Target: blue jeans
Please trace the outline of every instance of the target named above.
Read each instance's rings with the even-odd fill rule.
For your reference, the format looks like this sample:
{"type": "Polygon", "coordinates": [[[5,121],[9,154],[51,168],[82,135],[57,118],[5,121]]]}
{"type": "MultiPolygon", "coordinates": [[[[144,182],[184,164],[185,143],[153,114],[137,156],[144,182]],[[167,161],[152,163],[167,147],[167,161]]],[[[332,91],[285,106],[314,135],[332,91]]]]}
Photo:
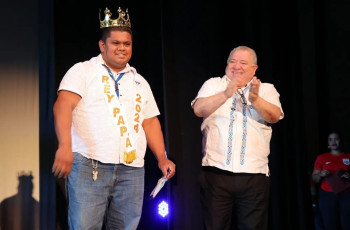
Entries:
{"type": "Polygon", "coordinates": [[[68,222],[70,230],[100,230],[104,224],[106,229],[125,230],[136,230],[141,216],[143,202],[144,188],[144,168],[131,167],[120,164],[106,164],[99,162],[97,167],[98,177],[94,182],[92,178],[92,160],[85,157],[78,153],[74,153],[74,159],[71,171],[67,180],[67,187],[69,204],[68,213],[68,222]]]}
{"type": "Polygon", "coordinates": [[[320,189],[319,194],[319,205],[322,216],[324,222],[325,230],[340,230],[338,229],[346,230],[350,230],[350,223],[349,219],[350,215],[350,192],[336,194],[332,192],[328,192],[320,189]]]}

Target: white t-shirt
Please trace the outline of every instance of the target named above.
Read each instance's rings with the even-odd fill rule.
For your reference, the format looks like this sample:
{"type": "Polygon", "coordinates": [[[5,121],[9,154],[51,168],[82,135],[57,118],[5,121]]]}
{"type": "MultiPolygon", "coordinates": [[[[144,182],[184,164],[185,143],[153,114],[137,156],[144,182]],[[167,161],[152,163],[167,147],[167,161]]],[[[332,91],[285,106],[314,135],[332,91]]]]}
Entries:
{"type": "Polygon", "coordinates": [[[78,63],[68,70],[61,82],[58,91],[65,90],[73,92],[81,96],[81,99],[73,111],[73,118],[71,131],[72,137],[72,151],[77,152],[88,158],[94,159],[105,163],[124,164],[136,167],[142,167],[144,164],[144,157],[147,146],[146,138],[142,125],[143,120],[156,116],[160,114],[148,82],[131,67],[127,64],[126,68],[118,73],[112,72],[116,80],[120,73],[125,73],[119,82],[119,100],[116,94],[114,85],[114,81],[109,75],[101,55],[92,58],[88,61],[78,63]],[[125,163],[124,158],[124,153],[127,147],[126,143],[136,149],[137,159],[129,164],[125,163]],[[116,113],[121,107],[124,113],[116,113]]]}
{"type": "MultiPolygon", "coordinates": [[[[270,152],[270,142],[272,130],[254,108],[248,99],[250,82],[243,91],[247,102],[247,128],[246,145],[243,165],[240,164],[240,158],[243,136],[243,108],[240,96],[236,93],[214,112],[207,117],[203,118],[203,122],[201,126],[203,137],[202,145],[203,149],[203,153],[202,166],[213,166],[225,170],[238,173],[260,173],[269,175],[268,160],[268,156],[270,152]],[[234,112],[234,120],[232,132],[232,153],[229,165],[226,165],[228,153],[228,138],[230,118],[230,113],[234,98],[236,99],[236,109],[234,112]]],[[[197,97],[191,102],[192,107],[196,99],[204,97],[212,96],[225,90],[230,80],[225,76],[221,78],[219,77],[211,78],[205,82],[199,91],[197,97]]],[[[261,83],[259,90],[259,96],[280,108],[282,113],[280,119],[284,117],[283,111],[279,99],[279,94],[272,84],[266,83],[261,83]]]]}

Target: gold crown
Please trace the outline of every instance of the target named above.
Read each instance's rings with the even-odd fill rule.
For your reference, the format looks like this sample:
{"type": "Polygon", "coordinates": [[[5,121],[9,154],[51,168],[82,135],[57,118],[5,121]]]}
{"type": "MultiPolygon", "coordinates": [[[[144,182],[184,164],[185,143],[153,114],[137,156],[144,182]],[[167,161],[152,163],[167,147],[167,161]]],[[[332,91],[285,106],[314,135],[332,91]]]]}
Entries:
{"type": "Polygon", "coordinates": [[[117,19],[113,19],[111,18],[112,14],[110,10],[107,7],[104,12],[105,16],[105,17],[103,21],[101,21],[101,9],[99,15],[100,24],[100,28],[113,27],[120,27],[124,26],[132,28],[131,27],[130,19],[129,17],[128,10],[127,8],[125,12],[121,10],[120,6],[118,9],[119,16],[117,19]]]}

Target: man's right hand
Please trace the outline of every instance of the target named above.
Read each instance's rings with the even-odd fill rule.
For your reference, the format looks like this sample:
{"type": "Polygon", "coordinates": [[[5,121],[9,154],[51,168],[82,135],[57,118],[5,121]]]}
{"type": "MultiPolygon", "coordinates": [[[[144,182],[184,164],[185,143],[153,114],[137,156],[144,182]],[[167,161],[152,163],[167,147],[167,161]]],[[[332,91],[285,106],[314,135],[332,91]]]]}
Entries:
{"type": "Polygon", "coordinates": [[[233,95],[237,90],[238,88],[236,82],[233,80],[231,80],[227,86],[227,87],[224,92],[225,95],[227,99],[233,96],[233,95]]]}
{"type": "Polygon", "coordinates": [[[53,174],[59,178],[67,178],[71,170],[72,165],[74,156],[71,150],[70,150],[62,147],[57,149],[55,159],[52,169],[53,174]]]}
{"type": "Polygon", "coordinates": [[[241,76],[236,76],[235,78],[231,79],[224,93],[227,99],[233,96],[233,95],[237,90],[237,89],[245,87],[247,83],[246,83],[245,79],[241,76]]]}

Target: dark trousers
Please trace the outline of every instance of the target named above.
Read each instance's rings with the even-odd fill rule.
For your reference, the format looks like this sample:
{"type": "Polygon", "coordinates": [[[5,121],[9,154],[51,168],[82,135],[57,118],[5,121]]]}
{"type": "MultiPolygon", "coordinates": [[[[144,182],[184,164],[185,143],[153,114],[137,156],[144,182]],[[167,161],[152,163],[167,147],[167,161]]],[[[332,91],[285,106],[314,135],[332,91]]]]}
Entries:
{"type": "Polygon", "coordinates": [[[328,192],[320,189],[319,196],[319,206],[324,224],[326,230],[350,230],[350,192],[336,194],[332,192],[328,192]]]}
{"type": "Polygon", "coordinates": [[[209,230],[230,230],[233,225],[233,229],[244,230],[267,230],[268,214],[268,208],[270,179],[266,175],[260,174],[233,173],[213,167],[202,167],[202,171],[200,175],[201,192],[200,196],[202,208],[204,224],[204,229],[209,230]]]}

